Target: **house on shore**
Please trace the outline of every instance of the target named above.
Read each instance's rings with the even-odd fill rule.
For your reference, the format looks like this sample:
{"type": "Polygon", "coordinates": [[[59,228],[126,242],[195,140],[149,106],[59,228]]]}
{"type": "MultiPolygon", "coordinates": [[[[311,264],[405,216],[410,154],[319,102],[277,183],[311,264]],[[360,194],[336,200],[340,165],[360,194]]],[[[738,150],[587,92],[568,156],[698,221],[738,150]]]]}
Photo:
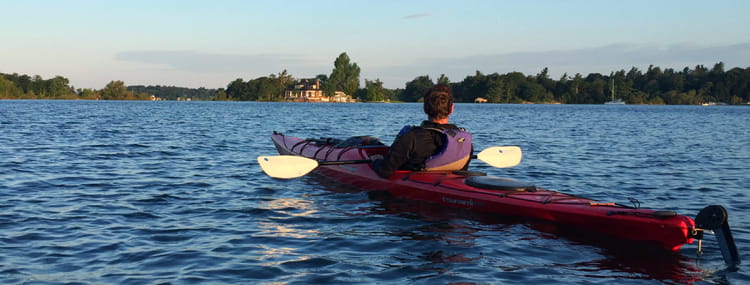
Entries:
{"type": "Polygon", "coordinates": [[[322,88],[321,90],[321,85],[320,80],[316,79],[301,79],[298,83],[294,85],[292,89],[285,90],[284,97],[285,101],[302,102],[329,102],[330,100],[326,95],[325,97],[322,88]]]}
{"type": "Polygon", "coordinates": [[[356,102],[356,99],[355,99],[341,91],[336,91],[333,96],[328,96],[323,92],[320,80],[318,79],[302,79],[290,89],[284,90],[284,100],[292,102],[338,102],[343,103],[356,102]]]}
{"type": "Polygon", "coordinates": [[[486,103],[489,101],[486,99],[481,97],[477,97],[474,101],[476,103],[486,103]]]}

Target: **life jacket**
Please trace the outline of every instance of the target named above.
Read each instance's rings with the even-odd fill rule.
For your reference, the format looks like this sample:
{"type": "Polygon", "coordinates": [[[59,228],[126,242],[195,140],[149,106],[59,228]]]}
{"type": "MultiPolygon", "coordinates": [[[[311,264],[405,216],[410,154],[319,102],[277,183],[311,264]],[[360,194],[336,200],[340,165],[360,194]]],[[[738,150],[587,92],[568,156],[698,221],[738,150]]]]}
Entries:
{"type": "Polygon", "coordinates": [[[440,133],[445,137],[445,142],[440,150],[435,154],[426,159],[424,165],[424,170],[461,170],[470,160],[472,153],[472,138],[471,134],[463,129],[449,129],[409,126],[405,126],[399,133],[399,135],[404,134],[414,128],[420,128],[440,133]]]}

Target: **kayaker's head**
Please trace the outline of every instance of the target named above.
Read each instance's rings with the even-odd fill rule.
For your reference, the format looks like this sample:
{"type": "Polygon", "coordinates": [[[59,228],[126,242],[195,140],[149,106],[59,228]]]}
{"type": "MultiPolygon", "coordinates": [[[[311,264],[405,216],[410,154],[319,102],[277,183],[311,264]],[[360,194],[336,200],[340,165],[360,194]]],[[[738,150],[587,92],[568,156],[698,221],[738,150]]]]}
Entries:
{"type": "Polygon", "coordinates": [[[454,106],[453,105],[453,97],[451,89],[447,84],[438,84],[427,90],[424,96],[424,111],[428,116],[428,120],[440,123],[448,123],[448,117],[452,114],[454,106]]]}

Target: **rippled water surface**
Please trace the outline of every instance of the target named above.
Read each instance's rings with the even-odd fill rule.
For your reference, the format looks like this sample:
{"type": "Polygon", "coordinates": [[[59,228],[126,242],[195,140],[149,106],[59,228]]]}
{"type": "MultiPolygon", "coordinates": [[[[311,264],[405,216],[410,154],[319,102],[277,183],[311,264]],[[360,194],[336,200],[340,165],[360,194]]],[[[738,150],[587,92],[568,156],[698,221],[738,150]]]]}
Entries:
{"type": "MultiPolygon", "coordinates": [[[[174,102],[0,101],[0,284],[141,284],[164,283],[294,284],[329,283],[508,284],[617,284],[702,283],[735,284],[750,283],[747,265],[727,273],[712,235],[707,237],[704,256],[696,258],[696,244],[688,244],[675,254],[655,252],[568,230],[554,224],[464,212],[420,202],[396,200],[377,192],[364,192],[312,175],[293,180],[275,180],[264,176],[254,157],[276,153],[269,137],[273,130],[300,137],[374,135],[389,143],[404,124],[418,124],[423,118],[420,104],[334,104],[174,102]]],[[[512,169],[494,169],[474,161],[472,169],[532,182],[542,187],[601,200],[629,204],[629,198],[637,198],[644,207],[673,210],[693,217],[704,205],[723,204],[728,210],[735,239],[745,264],[750,263],[750,107],[712,106],[457,105],[452,121],[474,132],[476,150],[495,145],[520,145],[524,150],[524,163],[512,169]]]]}

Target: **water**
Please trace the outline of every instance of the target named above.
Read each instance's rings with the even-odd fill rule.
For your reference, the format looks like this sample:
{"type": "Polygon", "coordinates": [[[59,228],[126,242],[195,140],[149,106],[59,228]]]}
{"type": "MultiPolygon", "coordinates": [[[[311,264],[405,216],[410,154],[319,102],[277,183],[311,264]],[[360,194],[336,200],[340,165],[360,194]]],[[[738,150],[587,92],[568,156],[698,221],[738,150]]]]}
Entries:
{"type": "Polygon", "coordinates": [[[573,284],[651,284],[670,283],[738,284],[749,283],[750,241],[750,175],[750,107],[658,106],[494,105],[458,104],[452,121],[474,132],[476,150],[495,145],[519,145],[525,150],[523,164],[511,169],[494,169],[473,161],[472,169],[535,183],[543,187],[609,202],[630,204],[628,198],[637,198],[646,207],[671,210],[693,217],[705,205],[722,204],[728,209],[734,236],[745,264],[736,272],[727,272],[712,235],[707,237],[706,254],[696,260],[696,244],[687,245],[678,253],[666,254],[610,243],[546,223],[462,212],[419,202],[395,200],[376,192],[363,192],[313,175],[285,182],[263,176],[254,157],[276,153],[268,137],[274,130],[300,137],[374,135],[389,143],[404,124],[418,124],[423,118],[420,104],[333,104],[172,102],[0,101],[0,284],[144,284],[173,283],[284,284],[339,283],[494,284],[502,283],[573,284]]]}

